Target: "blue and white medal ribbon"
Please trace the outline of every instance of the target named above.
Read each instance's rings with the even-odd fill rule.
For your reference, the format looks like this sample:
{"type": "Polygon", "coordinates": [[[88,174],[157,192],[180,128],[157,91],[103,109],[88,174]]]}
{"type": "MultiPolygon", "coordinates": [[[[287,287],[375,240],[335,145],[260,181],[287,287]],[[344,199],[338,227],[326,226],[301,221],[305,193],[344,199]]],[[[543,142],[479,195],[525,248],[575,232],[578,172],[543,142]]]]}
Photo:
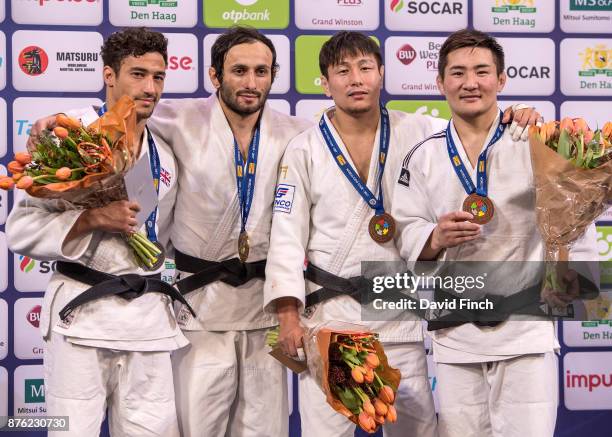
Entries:
{"type": "Polygon", "coordinates": [[[503,115],[500,110],[499,123],[491,139],[485,148],[478,157],[477,166],[477,185],[474,187],[471,177],[461,159],[459,155],[458,150],[454,142],[451,130],[451,121],[447,124],[446,133],[447,150],[453,168],[468,195],[463,204],[463,210],[470,213],[475,217],[470,221],[480,224],[486,224],[493,218],[494,212],[494,206],[487,193],[487,157],[490,147],[500,139],[504,132],[505,126],[501,121],[503,115]]]}
{"type": "Polygon", "coordinates": [[[374,209],[375,213],[369,224],[369,233],[372,239],[380,243],[384,243],[390,241],[393,237],[395,230],[395,222],[391,215],[385,212],[383,198],[382,181],[386,160],[388,153],[390,138],[390,124],[388,111],[381,105],[380,109],[381,115],[381,121],[379,147],[379,168],[377,184],[378,184],[378,197],[375,196],[361,179],[355,170],[347,160],[334,138],[330,129],[325,120],[325,115],[322,115],[319,123],[319,127],[330,152],[341,171],[364,200],[370,208],[374,209]]]}

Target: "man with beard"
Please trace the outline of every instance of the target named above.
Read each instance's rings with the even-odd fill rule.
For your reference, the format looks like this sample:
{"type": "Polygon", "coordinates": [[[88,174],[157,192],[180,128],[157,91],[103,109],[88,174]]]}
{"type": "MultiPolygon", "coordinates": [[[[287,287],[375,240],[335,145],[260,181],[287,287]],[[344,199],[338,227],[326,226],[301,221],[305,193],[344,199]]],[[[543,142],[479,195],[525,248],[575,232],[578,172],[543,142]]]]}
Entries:
{"type": "MultiPolygon", "coordinates": [[[[45,341],[44,362],[45,394],[47,413],[52,416],[69,416],[69,431],[49,431],[49,436],[98,436],[108,406],[110,431],[112,436],[179,436],[175,402],[170,352],[188,343],[177,324],[168,294],[180,297],[173,288],[158,279],[164,263],[147,272],[136,263],[123,235],[136,230],[139,204],[128,201],[115,201],[104,207],[83,210],[71,208],[62,201],[26,197],[13,208],[7,222],[7,234],[12,251],[41,260],[57,260],[57,270],[53,275],[45,293],[40,326],[45,341]],[[126,295],[137,291],[125,286],[128,282],[145,285],[148,291],[134,299],[126,295]]],[[[147,129],[147,123],[162,93],[167,65],[167,41],[163,34],[142,28],[134,28],[112,34],[102,46],[103,74],[106,90],[106,103],[101,107],[89,107],[69,112],[86,126],[93,122],[123,96],[128,95],[134,100],[137,122],[134,141],[139,145],[136,154],[151,163],[151,170],[157,180],[159,205],[143,226],[151,240],[167,244],[177,186],[175,162],[169,145],[147,129]]]]}
{"type": "Polygon", "coordinates": [[[235,27],[221,35],[213,45],[209,75],[218,92],[206,99],[185,99],[160,102],[151,129],[171,144],[179,164],[180,173],[172,240],[176,249],[177,285],[198,315],[193,317],[185,306],[178,313],[179,323],[192,345],[173,356],[177,405],[182,436],[229,436],[276,437],[288,434],[288,423],[286,375],[283,367],[267,353],[265,342],[266,329],[277,324],[276,318],[263,312],[263,278],[269,241],[275,186],[280,159],[289,140],[306,128],[308,123],[272,110],[266,102],[277,69],[275,48],[269,39],[253,28],[235,27]]]}

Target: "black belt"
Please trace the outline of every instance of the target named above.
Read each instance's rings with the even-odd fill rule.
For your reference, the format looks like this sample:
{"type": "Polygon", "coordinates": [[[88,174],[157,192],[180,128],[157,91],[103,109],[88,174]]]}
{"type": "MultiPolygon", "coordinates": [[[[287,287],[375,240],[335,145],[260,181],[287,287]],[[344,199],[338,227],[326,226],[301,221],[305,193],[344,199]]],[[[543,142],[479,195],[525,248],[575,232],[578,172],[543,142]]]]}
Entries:
{"type": "Polygon", "coordinates": [[[341,295],[352,297],[359,302],[364,302],[368,300],[368,292],[372,290],[372,282],[362,276],[357,276],[350,278],[343,278],[330,273],[308,262],[308,265],[304,275],[306,279],[322,287],[306,296],[306,308],[341,295]]]}
{"type": "Polygon", "coordinates": [[[196,314],[184,298],[175,288],[161,280],[161,275],[142,276],[137,274],[114,275],[98,271],[77,263],[58,261],[57,266],[57,271],[73,280],[92,286],[73,299],[60,311],[60,318],[64,320],[75,309],[81,305],[104,297],[116,295],[130,301],[148,292],[158,292],[170,296],[173,300],[177,300],[187,307],[195,318],[196,314]]]}
{"type": "Polygon", "coordinates": [[[253,279],[258,278],[265,279],[265,272],[266,260],[249,263],[243,263],[238,258],[234,258],[218,262],[205,260],[188,255],[176,250],[175,253],[176,270],[192,273],[192,275],[178,281],[176,285],[181,294],[186,294],[216,281],[220,281],[232,286],[237,287],[243,285],[253,279]]]}

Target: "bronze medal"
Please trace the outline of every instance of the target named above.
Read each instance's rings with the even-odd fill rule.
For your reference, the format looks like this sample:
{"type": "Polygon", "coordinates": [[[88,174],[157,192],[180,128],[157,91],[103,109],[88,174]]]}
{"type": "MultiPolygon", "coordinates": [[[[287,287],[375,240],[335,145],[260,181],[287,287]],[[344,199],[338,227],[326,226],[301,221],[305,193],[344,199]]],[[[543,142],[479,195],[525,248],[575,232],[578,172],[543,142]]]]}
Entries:
{"type": "Polygon", "coordinates": [[[374,215],[370,220],[368,229],[370,235],[372,239],[378,243],[385,243],[392,240],[395,232],[395,221],[391,215],[387,213],[383,213],[378,215],[374,215]]]}
{"type": "Polygon", "coordinates": [[[491,221],[494,215],[494,206],[491,200],[487,197],[472,193],[464,201],[462,210],[471,214],[475,217],[470,222],[478,224],[486,224],[491,221]]]}
{"type": "Polygon", "coordinates": [[[250,249],[248,232],[244,231],[240,233],[238,241],[238,253],[240,261],[244,263],[248,258],[250,249]]]}

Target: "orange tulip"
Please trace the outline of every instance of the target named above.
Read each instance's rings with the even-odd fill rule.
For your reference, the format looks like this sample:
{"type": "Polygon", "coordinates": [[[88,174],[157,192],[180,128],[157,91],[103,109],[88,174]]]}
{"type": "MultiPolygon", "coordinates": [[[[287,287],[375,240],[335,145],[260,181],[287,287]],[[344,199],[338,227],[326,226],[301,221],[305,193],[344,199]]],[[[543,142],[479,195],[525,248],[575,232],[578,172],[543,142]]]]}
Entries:
{"type": "Polygon", "coordinates": [[[391,404],[394,402],[395,394],[393,390],[390,386],[386,385],[384,385],[381,389],[378,396],[383,402],[387,404],[391,404]]]}
{"type": "Polygon", "coordinates": [[[376,414],[376,411],[374,406],[369,399],[365,401],[364,400],[362,408],[368,415],[373,416],[376,414]]]}
{"type": "Polygon", "coordinates": [[[14,161],[10,161],[7,166],[8,170],[12,173],[22,173],[24,170],[24,166],[19,163],[20,162],[14,161]]]}
{"type": "Polygon", "coordinates": [[[572,119],[568,117],[565,118],[560,121],[560,129],[562,130],[566,130],[571,135],[574,131],[574,123],[572,119]]]}
{"type": "Polygon", "coordinates": [[[81,127],[81,123],[77,120],[64,114],[57,114],[56,117],[56,124],[59,126],[69,129],[78,129],[81,127]]]}
{"type": "Polygon", "coordinates": [[[549,139],[552,138],[555,133],[556,129],[556,122],[554,121],[549,121],[551,122],[544,123],[540,128],[540,135],[542,138],[543,142],[545,142],[549,139]]]}
{"type": "Polygon", "coordinates": [[[364,382],[364,378],[365,370],[360,366],[356,366],[356,367],[352,369],[351,373],[352,377],[355,381],[356,382],[360,384],[364,382]]]}
{"type": "Polygon", "coordinates": [[[57,170],[56,169],[55,175],[57,178],[61,180],[65,180],[69,179],[72,173],[71,169],[67,167],[62,167],[57,170]]]}
{"type": "Polygon", "coordinates": [[[58,126],[53,129],[53,132],[57,138],[58,137],[61,141],[62,140],[68,137],[68,133],[69,134],[67,129],[61,126],[58,126]]]}
{"type": "Polygon", "coordinates": [[[574,124],[574,133],[582,132],[585,133],[590,130],[586,122],[583,118],[576,118],[573,120],[574,124]]]}
{"type": "Polygon", "coordinates": [[[31,155],[29,153],[25,152],[18,152],[16,153],[15,154],[15,161],[24,166],[28,164],[32,161],[31,155]]]}
{"type": "Polygon", "coordinates": [[[23,176],[23,173],[14,173],[12,176],[13,181],[16,182],[23,176]]]}
{"type": "Polygon", "coordinates": [[[32,177],[28,176],[24,176],[17,182],[16,187],[20,189],[26,189],[32,186],[33,182],[34,182],[32,177]]]}
{"type": "Polygon", "coordinates": [[[380,364],[380,361],[378,357],[375,353],[370,353],[366,356],[365,360],[365,364],[373,369],[377,368],[380,364]]]}
{"type": "Polygon", "coordinates": [[[4,177],[0,177],[0,189],[7,190],[9,190],[13,188],[15,184],[12,178],[11,177],[3,176],[4,177]]]}
{"type": "Polygon", "coordinates": [[[359,414],[358,418],[358,422],[360,426],[364,431],[368,432],[372,432],[376,429],[376,424],[373,418],[368,414],[364,411],[363,411],[359,414]]]}
{"type": "Polygon", "coordinates": [[[383,416],[376,415],[374,418],[375,422],[380,425],[383,425],[385,422],[385,417],[383,416]]]}
{"type": "Polygon", "coordinates": [[[377,414],[381,416],[386,416],[386,415],[388,411],[388,407],[383,401],[379,399],[375,399],[374,404],[374,408],[377,414]]]}
{"type": "Polygon", "coordinates": [[[602,133],[605,138],[612,139],[612,122],[610,121],[609,121],[605,123],[602,129],[602,133]]]}
{"type": "Polygon", "coordinates": [[[389,422],[394,423],[397,421],[397,413],[395,408],[393,405],[389,405],[388,407],[388,411],[385,417],[389,422]]]}
{"type": "Polygon", "coordinates": [[[584,132],[584,140],[585,144],[587,144],[591,142],[594,136],[594,132],[590,130],[586,130],[588,131],[584,132]]]}
{"type": "Polygon", "coordinates": [[[364,376],[364,378],[365,382],[369,384],[373,383],[374,379],[374,371],[373,369],[368,367],[364,376]]]}

